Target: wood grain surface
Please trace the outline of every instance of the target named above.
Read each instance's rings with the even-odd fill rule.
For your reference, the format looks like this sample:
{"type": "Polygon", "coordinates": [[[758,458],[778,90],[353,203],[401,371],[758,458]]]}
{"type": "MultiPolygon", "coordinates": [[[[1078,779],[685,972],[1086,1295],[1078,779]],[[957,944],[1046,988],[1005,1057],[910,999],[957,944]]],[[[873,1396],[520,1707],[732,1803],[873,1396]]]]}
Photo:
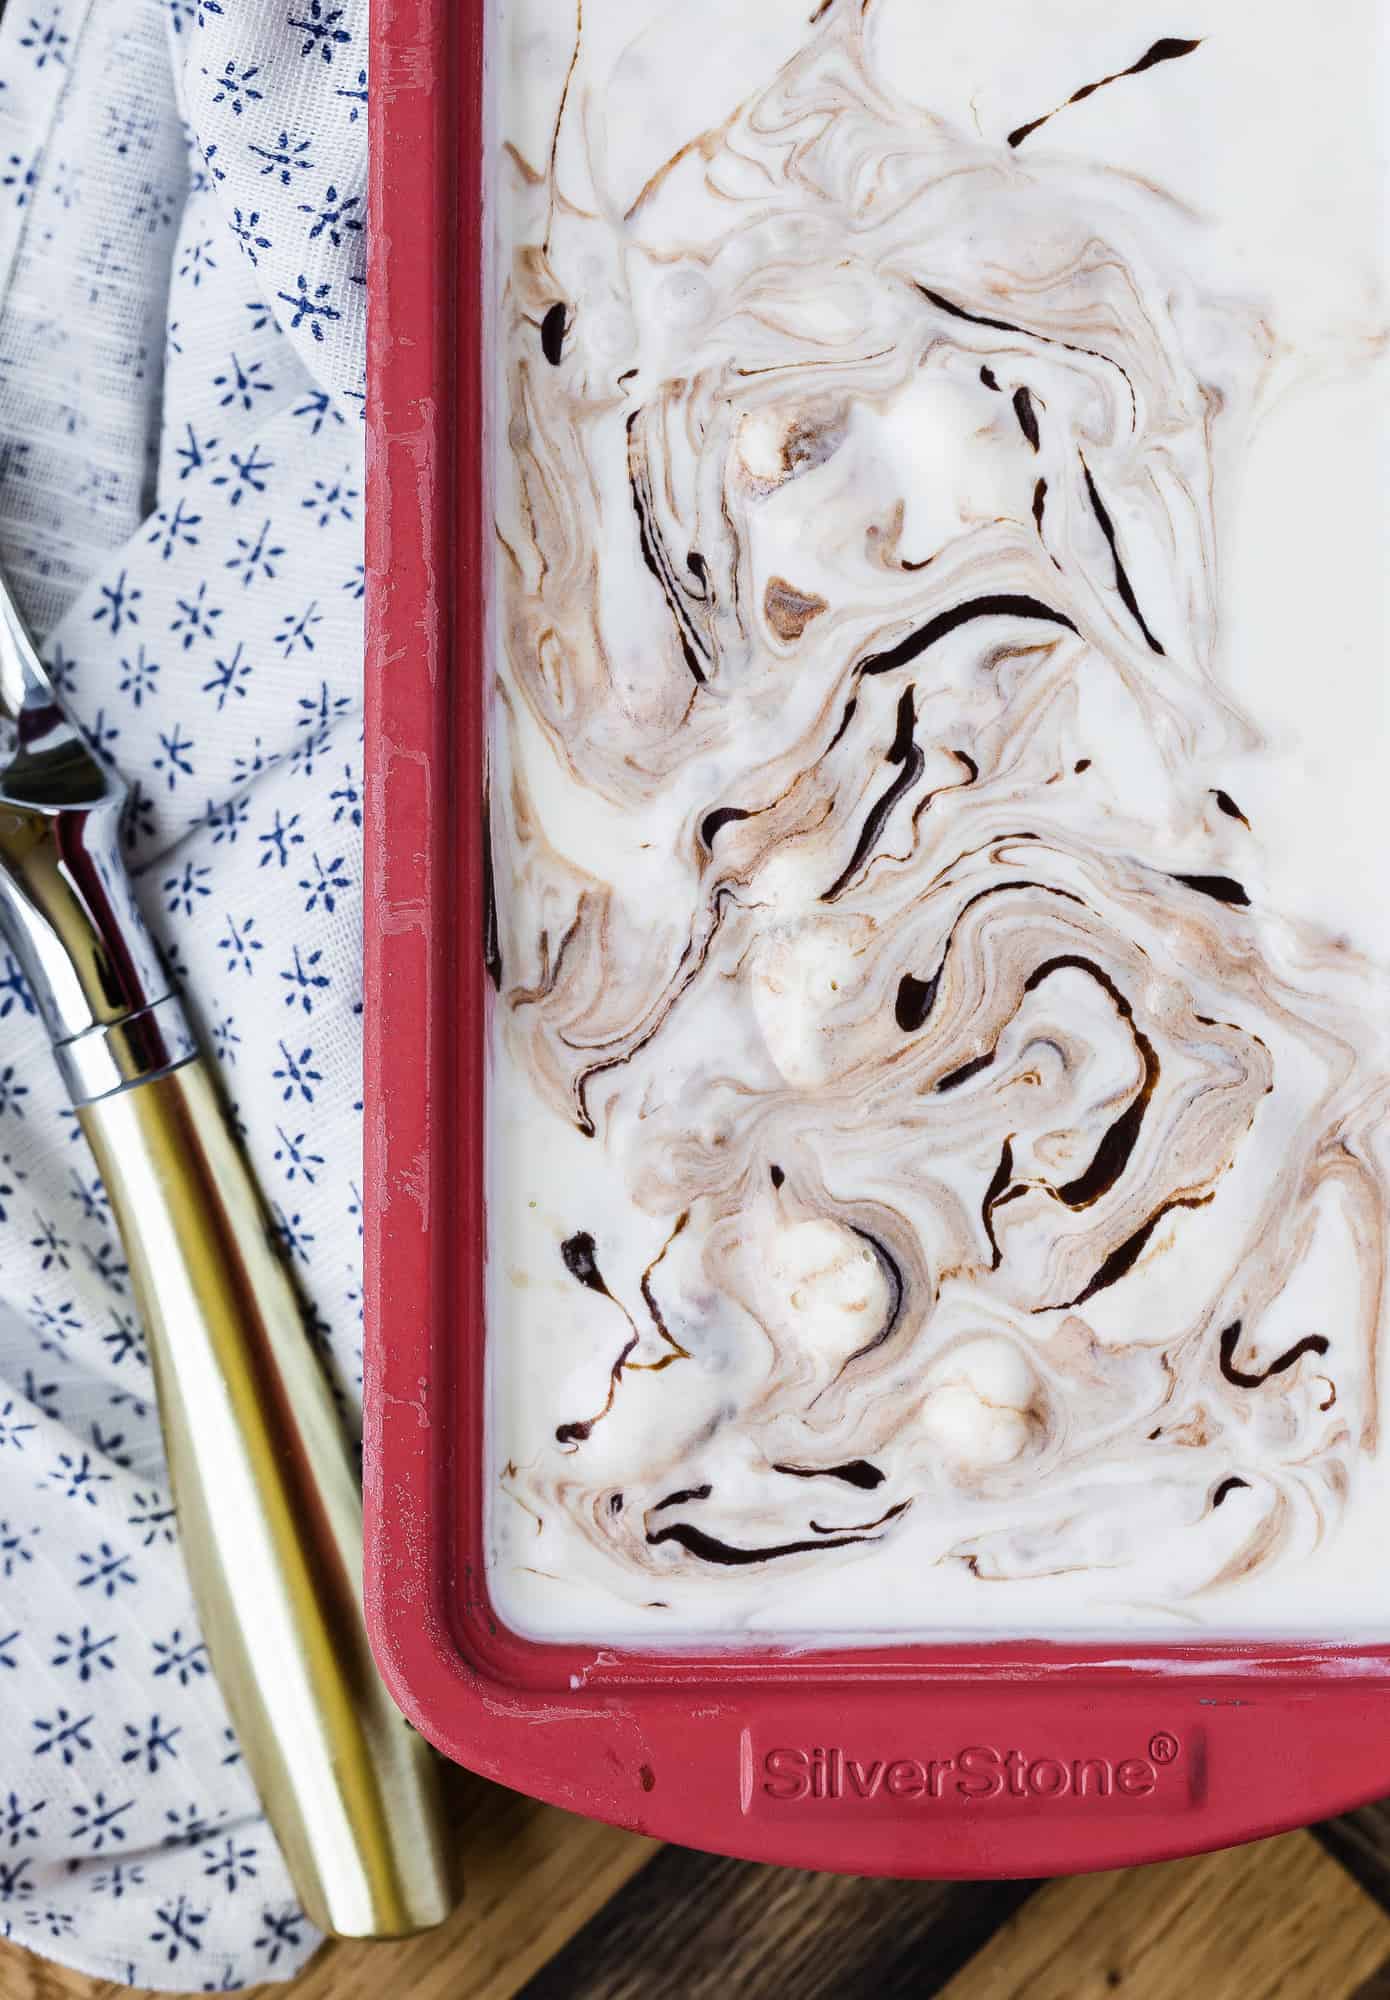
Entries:
{"type": "Polygon", "coordinates": [[[1347,2000],[1390,1958],[1390,1918],[1309,1833],[1292,1833],[1267,1842],[1161,1865],[1050,1883],[1004,1926],[944,1990],[943,2000],[1098,2000],[1124,1990],[1148,2000],[1301,2000],[1347,2000]]]}
{"type": "Polygon", "coordinates": [[[672,1847],[663,1850],[585,1930],[521,1989],[525,2000],[725,2000],[735,1996],[803,2000],[859,1995],[888,2000],[931,1993],[1029,1899],[1035,1885],[1011,1882],[967,1884],[870,1880],[743,1863],[672,1847]]]}
{"type": "Polygon", "coordinates": [[[1357,1809],[1319,1828],[1318,1835],[1328,1849],[1385,1908],[1390,1909],[1390,1801],[1357,1809]]]}
{"type": "MultiPolygon", "coordinates": [[[[296,1982],[248,1989],[262,2000],[713,2000],[1064,2000],[1300,2000],[1390,2000],[1390,1806],[1369,1807],[1322,1828],[1191,1860],[1048,1883],[917,1883],[837,1877],[738,1862],[652,1842],[562,1813],[457,1774],[455,1823],[469,1893],[449,1926],[395,1946],[328,1944],[296,1982]]],[[[0,2000],[128,2000],[129,1989],[74,1974],[11,1946],[0,1945],[0,2000]]]]}

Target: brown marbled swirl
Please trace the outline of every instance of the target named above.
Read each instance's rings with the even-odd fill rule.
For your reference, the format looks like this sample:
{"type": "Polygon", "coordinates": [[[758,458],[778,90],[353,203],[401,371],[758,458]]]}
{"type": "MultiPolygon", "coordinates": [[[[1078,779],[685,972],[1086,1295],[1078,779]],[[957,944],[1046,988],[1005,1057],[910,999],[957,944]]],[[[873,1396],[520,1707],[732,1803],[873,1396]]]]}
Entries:
{"type": "Polygon", "coordinates": [[[1381,976],[1346,943],[1268,906],[1264,841],[1229,790],[1229,764],[1261,741],[1221,679],[1220,509],[1282,349],[1262,305],[1199,282],[1198,220],[1137,177],[969,135],[898,100],[867,60],[858,9],[829,9],[798,55],[724,126],[691,142],[620,211],[593,148],[583,191],[511,159],[501,358],[506,428],[498,495],[500,661],[491,739],[499,1117],[524,1119],[523,1088],[604,1160],[603,1199],[557,1201],[550,1310],[574,1313],[575,1361],[541,1445],[501,1476],[536,1528],[536,1564],[660,1613],[686,1582],[712,1600],[737,1571],[853,1570],[900,1537],[920,1551],[922,1593],[888,1620],[930,1629],[932,1565],[964,1566],[983,1584],[1131,1567],[1139,1590],[1183,1603],[1330,1536],[1361,1463],[1376,1450],[1387,1204],[1381,976]]]}

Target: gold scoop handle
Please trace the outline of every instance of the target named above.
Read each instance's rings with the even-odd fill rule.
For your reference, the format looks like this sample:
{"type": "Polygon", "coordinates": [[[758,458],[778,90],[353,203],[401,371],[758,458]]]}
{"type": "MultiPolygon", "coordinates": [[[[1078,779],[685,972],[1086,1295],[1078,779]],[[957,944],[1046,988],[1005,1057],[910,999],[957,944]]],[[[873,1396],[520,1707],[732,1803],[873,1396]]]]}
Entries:
{"type": "Polygon", "coordinates": [[[78,1114],[109,1192],[148,1335],[183,1546],[209,1654],[251,1772],[307,1913],[321,1927],[346,1936],[392,1938],[438,1924],[453,1906],[433,1755],[397,1711],[379,1678],[368,1645],[361,1598],[362,1519],[357,1483],[328,1388],[254,1184],[205,1065],[197,1060],[84,1106],[78,1114]]]}

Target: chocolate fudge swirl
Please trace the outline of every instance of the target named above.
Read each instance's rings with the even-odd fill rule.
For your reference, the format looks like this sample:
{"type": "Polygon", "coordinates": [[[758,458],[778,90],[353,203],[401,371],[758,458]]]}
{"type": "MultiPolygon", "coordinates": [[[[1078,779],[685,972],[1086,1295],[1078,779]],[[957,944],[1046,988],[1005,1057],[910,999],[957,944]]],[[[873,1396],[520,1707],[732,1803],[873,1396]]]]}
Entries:
{"type": "MultiPolygon", "coordinates": [[[[1222,687],[1218,501],[1248,446],[1275,337],[1257,300],[1202,295],[1179,251],[1195,220],[1150,185],[1021,142],[1046,120],[985,140],[898,100],[873,64],[860,8],[825,8],[796,56],[724,126],[685,144],[625,207],[607,192],[597,145],[582,187],[510,161],[515,226],[502,285],[506,439],[497,499],[500,661],[492,709],[490,839],[499,1062],[591,1153],[596,1194],[557,1217],[547,1310],[574,1316],[577,1385],[535,1458],[505,1469],[547,1574],[562,1567],[659,1615],[677,1582],[717,1594],[751,1572],[820,1574],[915,1537],[928,1629],[934,1564],[994,1585],[1146,1564],[1159,1544],[1170,1599],[1193,1601],[1330,1535],[1364,1458],[1375,1451],[1385,1255],[1384,1078],[1364,1054],[1384,982],[1348,945],[1268,906],[1260,839],[1227,788],[1260,732],[1222,687]]],[[[1158,60],[1202,61],[1199,41],[1170,39],[1121,74],[1136,93],[1158,60]]],[[[570,98],[579,154],[598,114],[570,98]]]]}

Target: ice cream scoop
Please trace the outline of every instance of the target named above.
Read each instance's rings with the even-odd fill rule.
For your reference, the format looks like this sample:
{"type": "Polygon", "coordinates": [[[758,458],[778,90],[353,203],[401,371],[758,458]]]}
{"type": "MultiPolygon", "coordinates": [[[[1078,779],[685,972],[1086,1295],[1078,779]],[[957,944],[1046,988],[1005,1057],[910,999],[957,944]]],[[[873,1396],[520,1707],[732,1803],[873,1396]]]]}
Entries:
{"type": "Polygon", "coordinates": [[[212,1662],[262,1801],[307,1912],[321,1927],[349,1936],[392,1937],[434,1925],[448,1913],[452,1900],[432,1754],[396,1709],[374,1669],[361,1604],[361,1507],[354,1467],[258,1189],[133,897],[118,844],[126,789],[69,718],[0,579],[0,929],[21,963],[112,1202],[149,1342],[182,1545],[212,1662]]]}

